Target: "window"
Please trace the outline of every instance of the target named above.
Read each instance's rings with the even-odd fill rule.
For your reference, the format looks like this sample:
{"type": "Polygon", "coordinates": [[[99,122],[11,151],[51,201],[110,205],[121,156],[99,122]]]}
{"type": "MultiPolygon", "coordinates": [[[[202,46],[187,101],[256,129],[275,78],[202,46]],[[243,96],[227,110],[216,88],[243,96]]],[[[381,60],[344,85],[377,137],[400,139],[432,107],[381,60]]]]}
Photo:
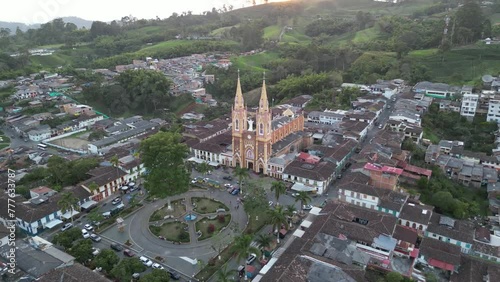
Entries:
{"type": "Polygon", "coordinates": [[[237,130],[238,132],[239,128],[239,120],[236,119],[235,122],[235,130],[237,130]]]}
{"type": "Polygon", "coordinates": [[[264,127],[262,123],[260,123],[259,126],[259,134],[262,135],[265,133],[262,131],[264,131],[264,127]]]}

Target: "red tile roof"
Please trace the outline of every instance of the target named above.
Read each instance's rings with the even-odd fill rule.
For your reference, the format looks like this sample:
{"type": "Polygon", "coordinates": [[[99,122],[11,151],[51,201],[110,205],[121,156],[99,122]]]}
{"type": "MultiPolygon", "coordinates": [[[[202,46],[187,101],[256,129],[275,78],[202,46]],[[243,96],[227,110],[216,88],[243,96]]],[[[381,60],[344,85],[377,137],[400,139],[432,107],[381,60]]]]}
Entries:
{"type": "Polygon", "coordinates": [[[367,163],[364,167],[364,169],[372,171],[379,171],[387,173],[400,175],[403,173],[403,169],[393,167],[385,166],[381,166],[370,163],[367,163]]]}

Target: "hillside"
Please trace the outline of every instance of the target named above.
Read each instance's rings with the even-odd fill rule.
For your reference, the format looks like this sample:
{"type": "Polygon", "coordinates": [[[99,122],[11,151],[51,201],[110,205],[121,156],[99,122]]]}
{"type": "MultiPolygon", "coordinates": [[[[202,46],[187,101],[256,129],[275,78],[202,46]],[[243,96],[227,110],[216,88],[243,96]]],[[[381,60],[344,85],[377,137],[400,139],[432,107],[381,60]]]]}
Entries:
{"type": "MultiPolygon", "coordinates": [[[[29,29],[35,29],[40,28],[41,24],[28,24],[17,22],[10,22],[0,21],[0,28],[6,28],[10,29],[12,34],[14,34],[18,26],[23,32],[28,30],[29,29]]],[[[91,26],[93,21],[87,20],[77,17],[62,17],[63,21],[69,23],[74,23],[79,29],[82,28],[90,29],[91,26]]]]}

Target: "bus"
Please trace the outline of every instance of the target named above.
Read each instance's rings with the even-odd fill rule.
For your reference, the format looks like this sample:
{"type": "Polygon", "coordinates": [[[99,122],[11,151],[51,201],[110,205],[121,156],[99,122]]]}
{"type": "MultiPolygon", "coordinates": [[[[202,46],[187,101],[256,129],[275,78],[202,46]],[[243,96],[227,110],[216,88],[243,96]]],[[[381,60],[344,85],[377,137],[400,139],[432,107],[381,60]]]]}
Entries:
{"type": "Polygon", "coordinates": [[[37,145],[38,149],[42,150],[46,150],[47,149],[47,145],[41,143],[37,145]]]}

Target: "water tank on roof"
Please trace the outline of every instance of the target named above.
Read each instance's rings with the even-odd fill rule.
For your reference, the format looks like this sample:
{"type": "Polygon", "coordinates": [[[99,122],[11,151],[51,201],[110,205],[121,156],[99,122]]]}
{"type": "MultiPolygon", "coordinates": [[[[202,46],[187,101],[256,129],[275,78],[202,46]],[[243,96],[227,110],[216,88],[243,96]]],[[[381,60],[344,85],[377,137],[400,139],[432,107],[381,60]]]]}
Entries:
{"type": "Polygon", "coordinates": [[[482,81],[485,83],[490,83],[495,79],[490,75],[485,75],[482,77],[482,81]]]}

